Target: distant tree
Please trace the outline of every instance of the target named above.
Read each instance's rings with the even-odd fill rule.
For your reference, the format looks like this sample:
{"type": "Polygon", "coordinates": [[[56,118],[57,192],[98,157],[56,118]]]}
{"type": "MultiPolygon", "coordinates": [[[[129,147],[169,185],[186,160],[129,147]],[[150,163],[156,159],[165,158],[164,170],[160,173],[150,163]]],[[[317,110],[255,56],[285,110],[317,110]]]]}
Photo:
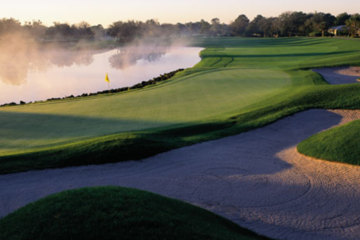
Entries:
{"type": "Polygon", "coordinates": [[[349,32],[352,37],[357,37],[355,36],[359,35],[360,27],[360,15],[358,14],[353,14],[355,15],[351,15],[350,19],[346,20],[346,24],[349,30],[349,32]]]}
{"type": "Polygon", "coordinates": [[[189,22],[185,24],[187,28],[188,33],[193,35],[193,34],[197,35],[195,34],[200,34],[201,24],[200,22],[189,22]]]}
{"type": "Polygon", "coordinates": [[[210,34],[214,36],[218,36],[221,35],[222,30],[221,29],[220,19],[218,18],[213,18],[211,21],[210,34]]]}
{"type": "Polygon", "coordinates": [[[175,27],[175,30],[177,34],[178,35],[184,34],[182,33],[188,34],[186,25],[181,23],[177,23],[175,27]]]}
{"type": "Polygon", "coordinates": [[[209,34],[211,26],[210,23],[209,23],[206,21],[202,19],[200,22],[200,33],[205,35],[209,34]]]}
{"type": "Polygon", "coordinates": [[[304,24],[308,18],[308,15],[302,12],[285,12],[279,16],[279,30],[281,35],[290,37],[291,36],[303,36],[306,34],[306,30],[304,24]]]}
{"type": "Polygon", "coordinates": [[[46,25],[45,27],[39,19],[38,21],[26,22],[25,23],[24,27],[27,32],[35,39],[42,39],[46,36],[45,35],[47,29],[46,25]]]}
{"type": "Polygon", "coordinates": [[[339,26],[340,25],[346,25],[346,22],[349,18],[350,20],[351,15],[347,14],[349,13],[343,12],[345,13],[342,13],[336,16],[336,18],[335,25],[339,26]]]}
{"type": "Polygon", "coordinates": [[[0,19],[0,34],[11,33],[16,32],[20,32],[22,29],[21,23],[19,21],[12,18],[8,19],[2,18],[4,19],[0,19]]]}
{"type": "Polygon", "coordinates": [[[126,43],[130,42],[134,40],[142,35],[141,27],[141,23],[139,22],[131,21],[125,22],[119,21],[110,25],[107,32],[110,36],[115,37],[116,37],[119,43],[126,43]]]}
{"type": "Polygon", "coordinates": [[[72,31],[77,39],[83,39],[90,40],[94,39],[95,34],[92,30],[90,24],[87,24],[89,23],[82,21],[84,22],[77,23],[79,24],[73,25],[71,26],[72,30],[72,31]]]}
{"type": "Polygon", "coordinates": [[[278,18],[272,17],[270,18],[265,18],[261,23],[261,28],[264,35],[264,37],[278,37],[280,32],[278,25],[278,18]]]}
{"type": "Polygon", "coordinates": [[[334,16],[328,13],[327,14],[323,13],[319,12],[321,13],[316,13],[314,14],[307,20],[306,25],[310,29],[312,30],[312,35],[321,34],[321,36],[325,36],[325,32],[332,26],[334,26],[336,19],[334,16]]]}
{"type": "Polygon", "coordinates": [[[257,15],[249,24],[246,31],[248,36],[254,36],[263,37],[264,35],[264,31],[266,23],[266,18],[261,15],[257,15]]]}
{"type": "Polygon", "coordinates": [[[235,20],[235,21],[230,24],[230,27],[232,35],[239,36],[244,36],[247,28],[250,22],[246,15],[242,14],[243,15],[239,15],[235,20]]]}
{"type": "Polygon", "coordinates": [[[54,25],[50,27],[47,29],[45,34],[47,38],[52,39],[57,39],[68,40],[72,38],[73,38],[73,30],[69,24],[65,23],[54,22],[54,25]]]}
{"type": "Polygon", "coordinates": [[[176,35],[177,34],[176,27],[176,25],[171,24],[167,23],[165,24],[161,24],[160,29],[161,34],[166,34],[164,35],[169,36],[176,35]]]}
{"type": "Polygon", "coordinates": [[[156,37],[160,35],[161,34],[160,23],[155,19],[149,19],[151,20],[147,20],[143,25],[141,30],[143,31],[142,35],[145,35],[151,37],[156,37]]]}
{"type": "Polygon", "coordinates": [[[102,25],[100,24],[98,25],[92,26],[90,27],[92,32],[94,33],[94,38],[97,39],[101,39],[105,37],[106,35],[106,31],[102,25]]]}

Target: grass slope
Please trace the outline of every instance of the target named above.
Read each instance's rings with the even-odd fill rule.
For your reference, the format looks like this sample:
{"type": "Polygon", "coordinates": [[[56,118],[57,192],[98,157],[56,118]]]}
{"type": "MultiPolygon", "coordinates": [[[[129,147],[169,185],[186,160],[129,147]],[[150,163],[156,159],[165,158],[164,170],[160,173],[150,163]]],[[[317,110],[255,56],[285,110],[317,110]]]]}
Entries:
{"type": "Polygon", "coordinates": [[[116,187],[96,187],[67,191],[49,196],[22,208],[0,220],[0,240],[24,240],[29,239],[46,240],[69,239],[76,240],[85,239],[90,240],[135,239],[193,239],[242,240],[267,239],[240,227],[223,218],[195,206],[147,192],[133,189],[116,187]]]}
{"type": "Polygon", "coordinates": [[[328,86],[319,75],[307,69],[313,67],[360,64],[360,41],[351,39],[303,38],[263,39],[223,38],[202,39],[193,44],[208,47],[201,53],[202,61],[192,68],[178,74],[171,80],[139,90],[105,96],[100,96],[20,106],[0,108],[0,136],[5,136],[0,139],[0,174],[27,170],[139,159],[148,156],[182,146],[238,133],[270,123],[280,118],[308,108],[360,108],[360,86],[356,84],[345,86],[328,86]]]}
{"type": "Polygon", "coordinates": [[[297,148],[299,152],[309,156],[315,157],[321,159],[340,162],[358,165],[360,165],[360,121],[358,120],[349,123],[314,135],[300,143],[297,148]]]}

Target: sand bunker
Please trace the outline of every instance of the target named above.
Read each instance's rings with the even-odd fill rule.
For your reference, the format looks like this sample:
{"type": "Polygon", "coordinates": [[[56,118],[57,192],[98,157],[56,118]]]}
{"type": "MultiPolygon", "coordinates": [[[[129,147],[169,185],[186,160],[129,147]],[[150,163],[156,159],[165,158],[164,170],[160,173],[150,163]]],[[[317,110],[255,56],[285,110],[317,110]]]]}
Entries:
{"type": "Polygon", "coordinates": [[[336,72],[343,75],[355,76],[360,77],[360,67],[350,67],[342,69],[341,69],[336,72]]]}
{"type": "Polygon", "coordinates": [[[360,72],[360,67],[337,67],[333,68],[326,68],[314,69],[312,70],[322,75],[327,82],[331,84],[344,84],[355,83],[359,82],[360,72]]]}
{"type": "Polygon", "coordinates": [[[234,136],[178,149],[149,158],[142,161],[39,171],[34,171],[0,176],[0,216],[3,216],[24,205],[54,192],[86,186],[113,185],[133,187],[158,193],[167,196],[184,200],[222,215],[243,226],[265,235],[279,239],[358,239],[360,235],[360,167],[311,159],[296,152],[296,145],[301,141],[318,132],[355,119],[360,119],[360,111],[343,111],[309,110],[283,119],[265,127],[234,136]]]}

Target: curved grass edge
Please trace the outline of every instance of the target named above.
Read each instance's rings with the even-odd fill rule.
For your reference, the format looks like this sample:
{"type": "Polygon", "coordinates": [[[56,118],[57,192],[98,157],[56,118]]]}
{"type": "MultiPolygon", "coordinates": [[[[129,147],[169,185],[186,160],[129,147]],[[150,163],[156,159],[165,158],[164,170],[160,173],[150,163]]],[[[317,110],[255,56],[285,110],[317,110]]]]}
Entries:
{"type": "Polygon", "coordinates": [[[182,125],[165,128],[153,129],[142,131],[121,133],[88,139],[73,143],[52,147],[34,152],[28,152],[5,156],[0,157],[0,174],[5,174],[39,169],[56,168],[94,164],[100,164],[142,159],[151,156],[174,149],[202,142],[216,139],[237,134],[257,128],[261,127],[298,112],[313,108],[318,108],[327,109],[331,108],[344,109],[360,109],[360,86],[356,84],[334,86],[326,85],[318,85],[314,87],[300,87],[292,92],[284,93],[284,96],[271,103],[264,107],[261,103],[254,107],[255,109],[232,116],[222,121],[194,123],[191,125],[182,125]]]}
{"type": "Polygon", "coordinates": [[[22,101],[18,104],[14,102],[2,104],[1,103],[0,107],[5,107],[21,105],[32,104],[40,103],[55,102],[63,100],[69,100],[82,98],[92,97],[105,94],[110,95],[118,93],[129,92],[127,91],[142,89],[149,86],[154,85],[172,78],[179,74],[181,72],[185,70],[181,68],[167,73],[162,74],[157,77],[154,77],[153,79],[141,82],[132,86],[119,88],[115,88],[107,90],[90,93],[84,93],[76,96],[72,95],[64,97],[52,98],[27,103],[22,101]]]}
{"type": "Polygon", "coordinates": [[[27,205],[0,219],[0,239],[15,240],[29,239],[50,240],[71,239],[75,240],[82,239],[103,239],[107,240],[118,239],[214,239],[222,240],[229,239],[249,240],[254,239],[267,239],[226,219],[208,211],[181,201],[165,197],[152,193],[135,189],[110,186],[105,187],[97,187],[76,189],[54,194],[27,205]]]}
{"type": "Polygon", "coordinates": [[[316,134],[306,139],[298,144],[297,148],[298,152],[307,156],[312,157],[318,159],[331,161],[345,163],[355,165],[360,165],[360,120],[356,120],[351,122],[316,134]]]}

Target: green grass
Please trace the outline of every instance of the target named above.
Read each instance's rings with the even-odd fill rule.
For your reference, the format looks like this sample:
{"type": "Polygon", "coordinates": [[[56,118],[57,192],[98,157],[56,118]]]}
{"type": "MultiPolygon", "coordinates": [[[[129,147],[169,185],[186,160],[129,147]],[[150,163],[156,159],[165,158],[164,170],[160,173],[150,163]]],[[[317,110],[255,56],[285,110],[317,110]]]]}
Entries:
{"type": "Polygon", "coordinates": [[[298,151],[303,154],[321,159],[352,164],[360,165],[360,121],[358,120],[341,126],[328,130],[319,133],[305,140],[298,145],[298,151]]]}
{"type": "Polygon", "coordinates": [[[89,137],[104,135],[119,132],[125,132],[159,127],[177,124],[189,124],[211,118],[216,119],[228,114],[236,113],[238,109],[249,105],[259,100],[268,98],[282,90],[286,86],[292,84],[289,75],[283,72],[258,69],[253,69],[243,72],[239,72],[233,69],[224,69],[220,71],[203,72],[174,79],[171,83],[124,94],[116,94],[109,96],[102,96],[83,99],[29,105],[0,109],[0,136],[9,136],[0,140],[0,154],[3,155],[15,153],[22,150],[68,142],[89,137]]]}
{"type": "Polygon", "coordinates": [[[0,139],[0,173],[8,173],[28,170],[140,159],[161,152],[199,142],[235,134],[268,124],[282,117],[310,108],[360,108],[360,84],[344,86],[329,86],[318,74],[306,69],[314,67],[345,65],[360,65],[360,40],[316,38],[252,39],[234,38],[197,39],[194,45],[207,47],[201,52],[202,60],[197,65],[178,74],[170,80],[142,89],[123,93],[9,107],[0,108],[0,136],[5,136],[0,139]]]}
{"type": "Polygon", "coordinates": [[[133,189],[116,187],[96,187],[67,191],[49,196],[34,203],[29,204],[0,220],[0,240],[25,240],[29,239],[44,240],[61,240],[65,239],[80,240],[100,240],[129,239],[133,240],[142,239],[187,239],[206,240],[210,239],[219,240],[242,240],[267,239],[241,227],[221,217],[202,209],[180,201],[164,197],[151,193],[133,189]]]}

